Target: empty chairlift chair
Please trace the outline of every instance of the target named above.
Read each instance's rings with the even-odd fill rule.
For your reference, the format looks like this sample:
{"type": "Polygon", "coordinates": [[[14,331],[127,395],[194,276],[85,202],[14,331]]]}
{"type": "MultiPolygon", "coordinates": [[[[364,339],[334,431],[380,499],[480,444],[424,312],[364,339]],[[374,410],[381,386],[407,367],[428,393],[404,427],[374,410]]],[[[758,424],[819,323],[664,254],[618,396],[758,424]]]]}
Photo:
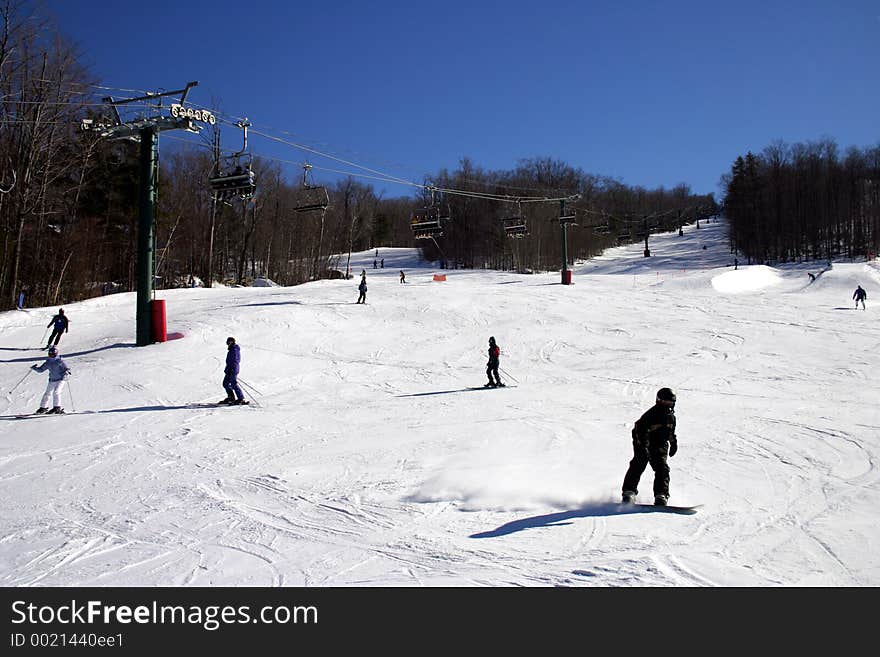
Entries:
{"type": "Polygon", "coordinates": [[[325,186],[309,184],[307,177],[308,171],[312,168],[311,165],[305,164],[302,182],[302,187],[296,192],[294,210],[297,212],[306,212],[320,210],[323,212],[330,205],[329,192],[325,186]]]}
{"type": "Polygon", "coordinates": [[[521,210],[519,202],[517,202],[517,211],[514,215],[504,219],[503,224],[506,235],[511,238],[520,238],[528,235],[528,226],[521,210]]]}
{"type": "Polygon", "coordinates": [[[326,188],[322,186],[307,186],[297,190],[294,208],[295,212],[305,212],[319,210],[324,211],[329,205],[329,194],[326,188]]]}

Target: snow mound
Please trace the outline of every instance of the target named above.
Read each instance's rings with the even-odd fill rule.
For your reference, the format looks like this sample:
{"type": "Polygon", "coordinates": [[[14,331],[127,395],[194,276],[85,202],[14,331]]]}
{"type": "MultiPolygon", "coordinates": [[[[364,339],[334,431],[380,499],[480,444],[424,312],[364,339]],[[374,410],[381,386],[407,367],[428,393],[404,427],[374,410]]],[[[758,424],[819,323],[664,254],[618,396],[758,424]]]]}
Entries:
{"type": "Polygon", "coordinates": [[[732,271],[726,272],[712,278],[711,282],[714,289],[720,293],[729,294],[737,294],[754,292],[778,285],[782,282],[779,272],[772,268],[762,265],[755,265],[732,271]]]}
{"type": "Polygon", "coordinates": [[[252,282],[252,287],[279,287],[279,285],[270,279],[266,278],[257,278],[252,282]]]}

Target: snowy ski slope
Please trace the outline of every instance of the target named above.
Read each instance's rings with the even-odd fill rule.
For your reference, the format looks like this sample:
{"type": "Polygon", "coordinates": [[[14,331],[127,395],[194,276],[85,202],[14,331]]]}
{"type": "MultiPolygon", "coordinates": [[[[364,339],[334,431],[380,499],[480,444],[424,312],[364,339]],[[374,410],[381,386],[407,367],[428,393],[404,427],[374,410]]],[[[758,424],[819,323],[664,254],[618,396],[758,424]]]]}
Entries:
{"type": "MultiPolygon", "coordinates": [[[[64,306],[72,324],[58,347],[73,371],[64,417],[13,418],[37,407],[47,375],[30,374],[12,394],[8,392],[44,354],[38,348],[54,307],[0,313],[0,498],[0,584],[7,586],[706,586],[880,586],[880,424],[876,377],[880,360],[880,264],[839,262],[810,282],[822,264],[733,267],[722,221],[651,238],[651,258],[643,258],[641,244],[608,250],[602,257],[575,266],[572,286],[559,285],[559,272],[532,275],[448,269],[445,283],[431,280],[437,269],[410,249],[380,249],[386,268],[373,270],[374,251],[354,255],[352,270],[368,270],[367,305],[356,305],[358,277],[287,287],[184,289],[157,292],[167,301],[168,331],[184,337],[148,347],[134,347],[134,294],[120,294],[64,306]],[[631,451],[630,427],[663,385],[678,393],[679,452],[671,461],[671,504],[703,504],[696,516],[622,512],[616,504],[631,451]],[[242,373],[259,407],[190,408],[225,396],[220,384],[228,334],[242,346],[242,373]],[[502,377],[517,386],[499,390],[463,390],[484,383],[488,336],[502,347],[502,377]],[[858,282],[868,291],[867,311],[854,310],[851,295],[858,282]]],[[[640,501],[652,501],[650,468],[642,479],[640,501]]]]}

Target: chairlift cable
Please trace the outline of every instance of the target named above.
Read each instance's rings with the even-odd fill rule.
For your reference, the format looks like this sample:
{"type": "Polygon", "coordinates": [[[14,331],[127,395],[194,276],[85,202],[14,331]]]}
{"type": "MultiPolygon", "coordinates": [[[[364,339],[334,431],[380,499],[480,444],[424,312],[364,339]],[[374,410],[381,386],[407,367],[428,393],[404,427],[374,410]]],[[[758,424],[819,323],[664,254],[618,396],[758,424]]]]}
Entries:
{"type": "MultiPolygon", "coordinates": [[[[394,176],[354,162],[325,153],[316,149],[257,130],[251,129],[252,133],[277,142],[332,160],[381,176],[381,180],[428,190],[428,186],[422,183],[418,183],[394,176]]],[[[516,197],[505,195],[477,192],[447,188],[435,188],[440,192],[462,196],[471,196],[475,198],[483,198],[489,200],[513,202],[516,197]]],[[[571,198],[571,196],[556,198],[536,197],[522,197],[525,202],[545,202],[565,200],[571,198]]],[[[222,118],[220,122],[228,122],[222,118]]]]}

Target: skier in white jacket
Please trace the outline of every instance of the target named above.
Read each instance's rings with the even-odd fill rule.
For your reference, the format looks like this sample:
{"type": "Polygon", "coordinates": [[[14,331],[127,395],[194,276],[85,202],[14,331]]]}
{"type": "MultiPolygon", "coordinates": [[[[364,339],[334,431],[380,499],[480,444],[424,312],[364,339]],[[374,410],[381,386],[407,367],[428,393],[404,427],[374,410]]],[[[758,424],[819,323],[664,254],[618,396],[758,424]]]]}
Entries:
{"type": "Polygon", "coordinates": [[[35,410],[37,414],[49,413],[65,413],[60,404],[60,400],[66,379],[70,376],[71,370],[58,355],[57,347],[52,346],[49,350],[47,360],[41,365],[32,364],[31,369],[38,372],[49,371],[49,380],[39,408],[35,410]],[[51,397],[53,401],[53,407],[49,410],[48,403],[51,397]]]}

